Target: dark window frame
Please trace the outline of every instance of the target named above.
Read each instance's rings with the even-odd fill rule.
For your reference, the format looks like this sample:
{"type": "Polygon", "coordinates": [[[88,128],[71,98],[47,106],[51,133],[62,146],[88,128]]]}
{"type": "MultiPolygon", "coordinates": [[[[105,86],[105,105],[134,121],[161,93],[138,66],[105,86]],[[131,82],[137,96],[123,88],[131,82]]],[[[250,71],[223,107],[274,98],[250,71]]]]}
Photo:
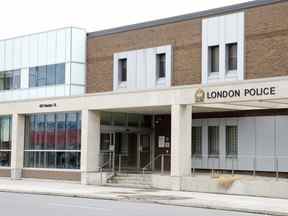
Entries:
{"type": "Polygon", "coordinates": [[[166,53],[160,53],[156,54],[156,69],[157,79],[165,78],[166,76],[166,71],[167,73],[166,68],[167,70],[166,65],[166,53]]]}
{"type": "Polygon", "coordinates": [[[226,65],[227,71],[234,71],[238,69],[238,44],[237,42],[235,43],[230,43],[226,44],[226,65]]]}
{"type": "Polygon", "coordinates": [[[208,59],[209,73],[219,73],[220,69],[220,46],[218,45],[208,46],[208,59]]]}
{"type": "Polygon", "coordinates": [[[118,78],[120,83],[125,82],[127,82],[127,75],[128,67],[127,69],[128,63],[128,59],[126,58],[122,58],[118,59],[118,78]]]}

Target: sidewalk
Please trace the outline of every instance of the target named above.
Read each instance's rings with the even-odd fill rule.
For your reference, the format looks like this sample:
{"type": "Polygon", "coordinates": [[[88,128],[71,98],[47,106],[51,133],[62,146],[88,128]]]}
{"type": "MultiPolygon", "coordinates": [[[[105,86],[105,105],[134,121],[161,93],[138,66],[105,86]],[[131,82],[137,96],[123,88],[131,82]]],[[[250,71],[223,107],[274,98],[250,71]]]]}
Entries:
{"type": "Polygon", "coordinates": [[[79,183],[54,181],[50,180],[26,179],[24,180],[12,181],[8,178],[0,178],[0,192],[10,192],[23,193],[52,195],[89,198],[98,199],[133,201],[147,202],[168,205],[173,205],[189,207],[212,208],[210,209],[229,210],[244,212],[275,215],[288,215],[288,200],[282,199],[275,199],[258,197],[240,196],[202,193],[190,192],[171,191],[147,189],[121,188],[119,187],[93,186],[79,185],[79,183]]]}

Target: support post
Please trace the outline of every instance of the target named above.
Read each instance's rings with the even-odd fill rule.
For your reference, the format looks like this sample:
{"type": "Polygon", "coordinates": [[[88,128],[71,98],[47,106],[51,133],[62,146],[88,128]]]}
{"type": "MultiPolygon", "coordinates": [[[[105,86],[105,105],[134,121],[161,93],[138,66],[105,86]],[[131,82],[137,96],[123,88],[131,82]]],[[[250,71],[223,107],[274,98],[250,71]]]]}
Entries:
{"type": "Polygon", "coordinates": [[[179,177],[186,176],[191,176],[191,146],[192,124],[192,105],[183,105],[178,104],[172,105],[171,112],[171,176],[179,177]]]}
{"type": "Polygon", "coordinates": [[[12,138],[11,159],[11,178],[14,180],[21,179],[22,177],[22,172],[24,161],[24,150],[25,120],[25,116],[23,115],[17,114],[13,114],[12,117],[12,138]]]}
{"type": "Polygon", "coordinates": [[[100,111],[82,110],[81,127],[81,184],[89,184],[95,180],[99,185],[101,180],[98,175],[93,178],[93,174],[98,174],[100,167],[99,168],[100,148],[100,111]]]}

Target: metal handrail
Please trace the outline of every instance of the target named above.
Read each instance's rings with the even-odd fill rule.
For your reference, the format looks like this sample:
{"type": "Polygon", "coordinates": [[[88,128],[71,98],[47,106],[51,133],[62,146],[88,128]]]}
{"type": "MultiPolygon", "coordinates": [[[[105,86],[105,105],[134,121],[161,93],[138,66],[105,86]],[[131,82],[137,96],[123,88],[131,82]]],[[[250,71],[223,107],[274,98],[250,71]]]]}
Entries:
{"type": "Polygon", "coordinates": [[[145,172],[145,171],[147,168],[149,166],[155,161],[159,158],[162,157],[163,154],[160,154],[155,157],[147,164],[142,168],[142,173],[144,176],[145,172]]]}

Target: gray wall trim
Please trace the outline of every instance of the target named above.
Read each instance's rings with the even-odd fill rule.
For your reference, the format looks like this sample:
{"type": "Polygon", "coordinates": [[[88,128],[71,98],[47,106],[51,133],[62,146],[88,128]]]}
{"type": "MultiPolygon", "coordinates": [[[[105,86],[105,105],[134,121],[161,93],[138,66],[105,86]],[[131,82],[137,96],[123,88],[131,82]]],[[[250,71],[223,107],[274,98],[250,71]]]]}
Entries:
{"type": "Polygon", "coordinates": [[[250,8],[262,6],[266,5],[279,3],[283,2],[287,2],[287,0],[255,0],[251,1],[239,4],[213,9],[188,14],[167,18],[135,24],[104,30],[99,31],[91,32],[87,34],[88,38],[98,37],[113,34],[125,32],[133,30],[142,29],[162,25],[174,23],[182,21],[185,21],[198,18],[214,16],[223,14],[232,13],[237,11],[244,10],[250,8]]]}

